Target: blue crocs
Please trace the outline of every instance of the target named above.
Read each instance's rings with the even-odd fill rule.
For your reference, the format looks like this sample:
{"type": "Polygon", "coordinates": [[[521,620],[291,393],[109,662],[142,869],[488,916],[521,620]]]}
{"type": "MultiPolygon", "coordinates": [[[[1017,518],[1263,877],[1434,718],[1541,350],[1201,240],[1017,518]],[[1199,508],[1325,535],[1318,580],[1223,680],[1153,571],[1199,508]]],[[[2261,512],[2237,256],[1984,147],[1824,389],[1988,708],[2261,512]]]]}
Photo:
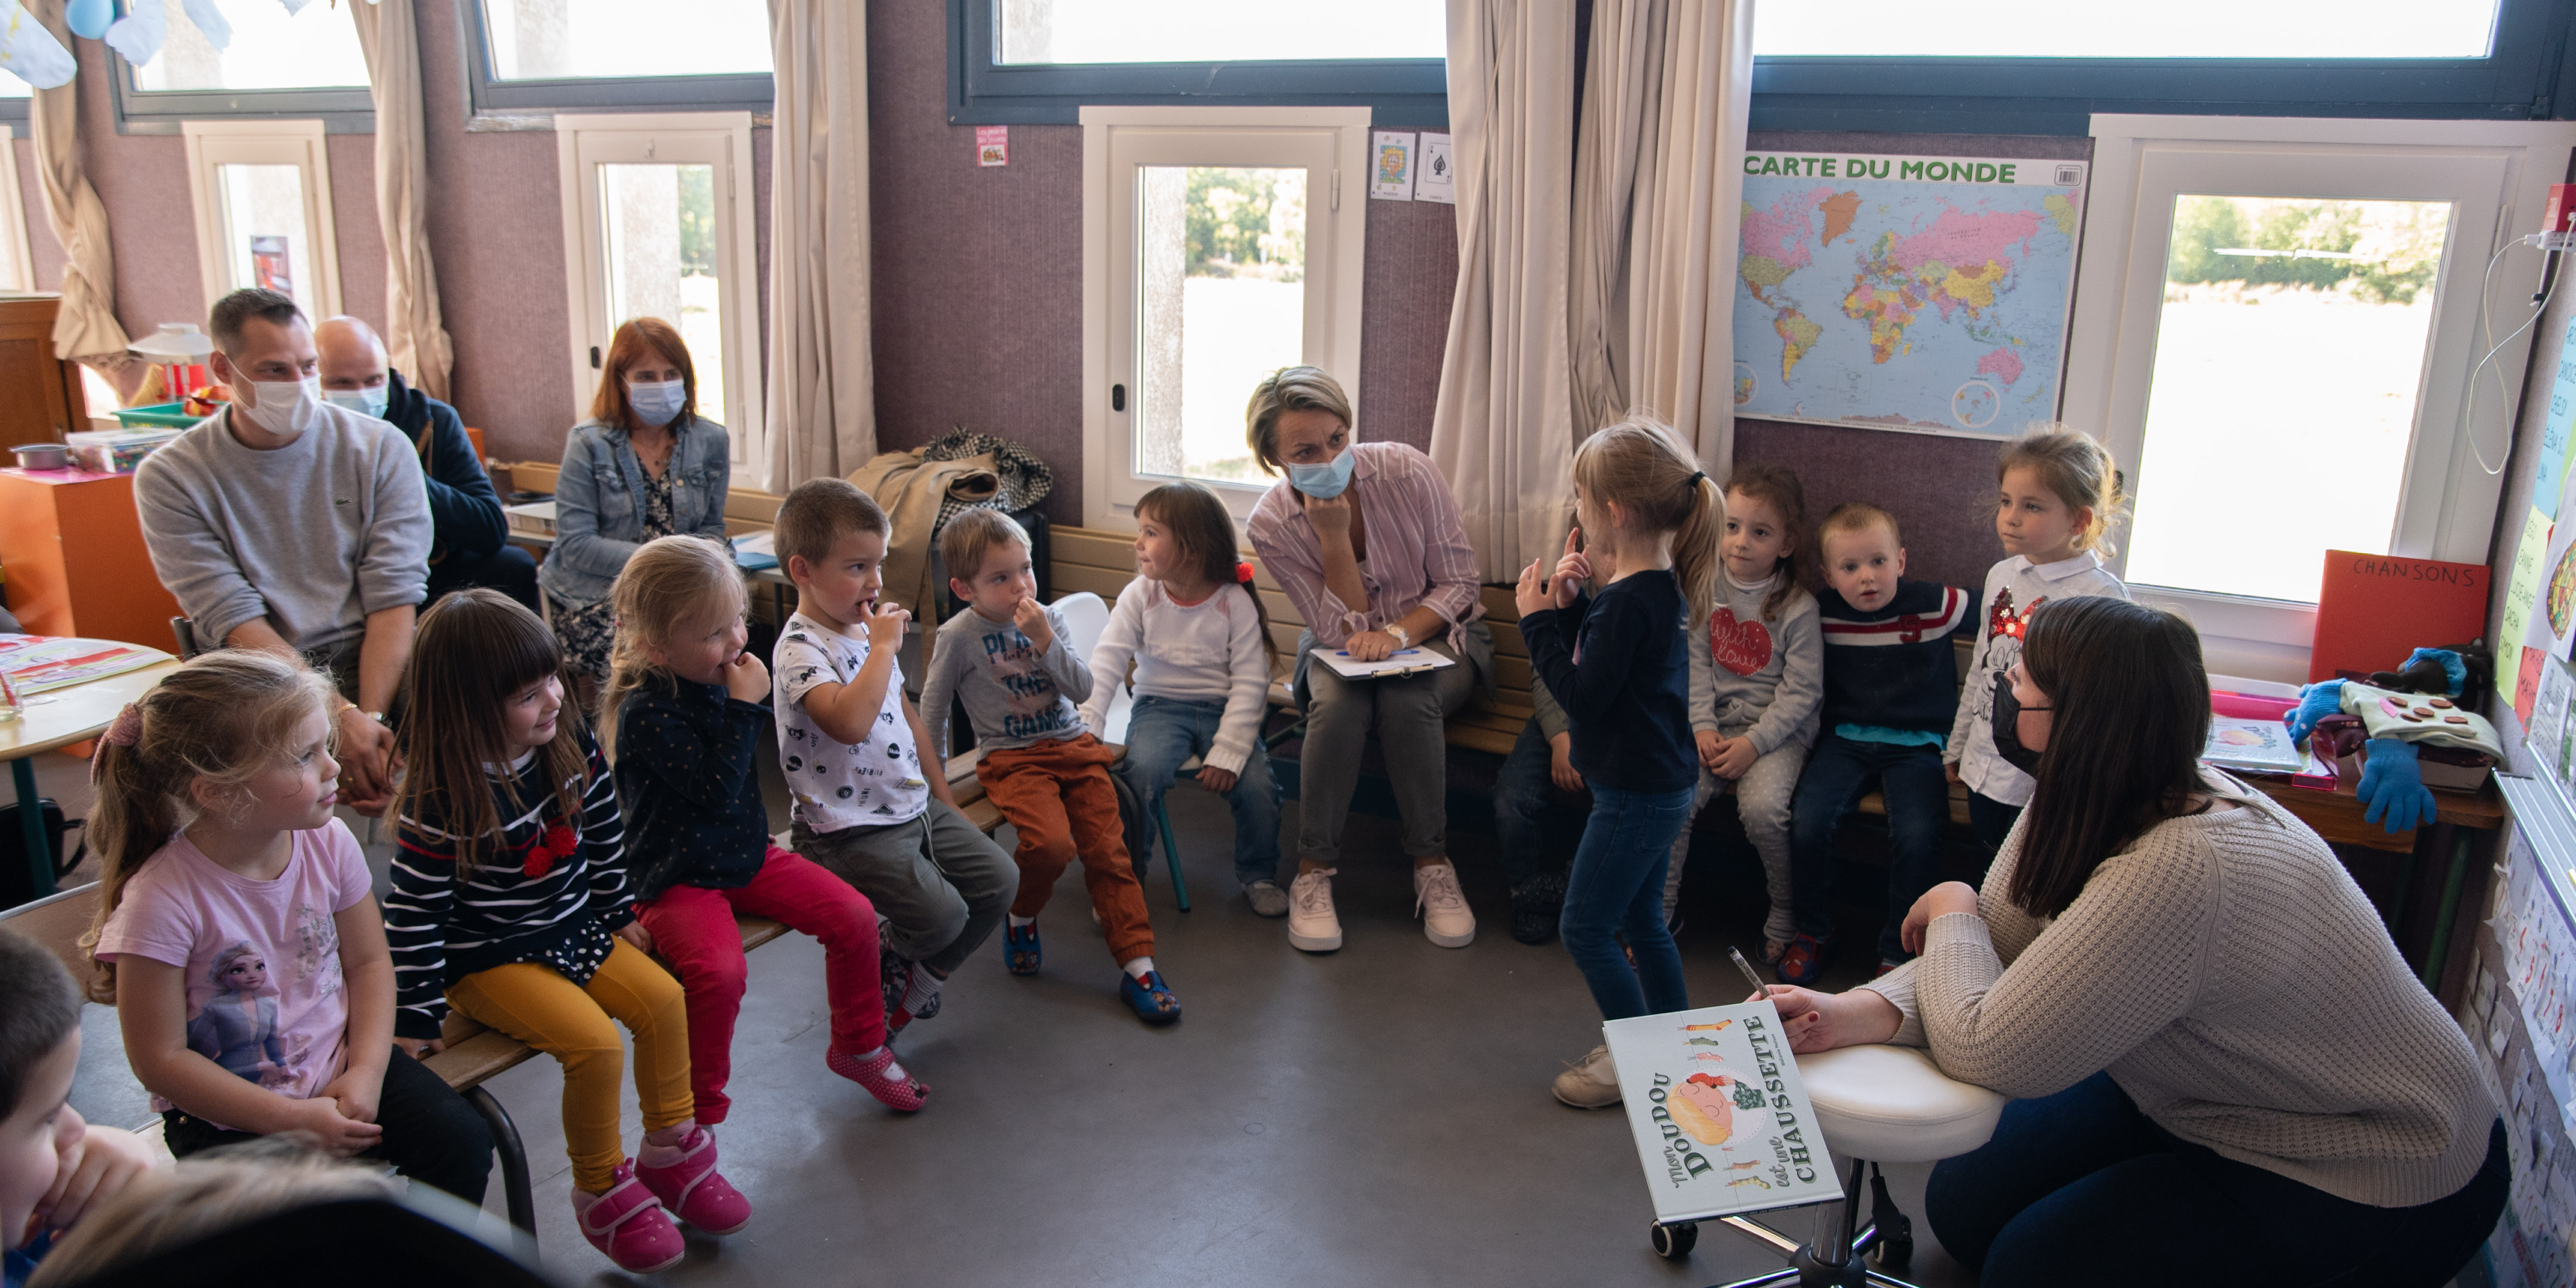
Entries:
{"type": "Polygon", "coordinates": [[[1023,976],[1035,976],[1041,969],[1042,952],[1037,925],[1033,922],[1025,927],[1006,927],[1006,965],[1011,974],[1023,976]]]}
{"type": "Polygon", "coordinates": [[[1122,976],[1121,995],[1140,1019],[1150,1024],[1163,1024],[1175,1021],[1181,1016],[1180,1004],[1157,971],[1148,971],[1143,977],[1127,974],[1122,976]]]}

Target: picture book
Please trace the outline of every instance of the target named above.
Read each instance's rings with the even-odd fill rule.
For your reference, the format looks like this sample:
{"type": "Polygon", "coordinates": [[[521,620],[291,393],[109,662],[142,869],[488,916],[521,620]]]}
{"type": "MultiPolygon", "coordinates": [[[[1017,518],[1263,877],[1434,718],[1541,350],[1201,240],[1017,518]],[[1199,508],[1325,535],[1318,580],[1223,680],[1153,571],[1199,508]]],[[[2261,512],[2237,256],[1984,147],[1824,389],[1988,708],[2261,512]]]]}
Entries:
{"type": "Polygon", "coordinates": [[[1344,650],[1329,650],[1318,647],[1313,650],[1315,658],[1342,676],[1355,679],[1419,673],[1455,665],[1455,659],[1421,647],[1401,649],[1378,661],[1366,662],[1355,660],[1344,650]]]}
{"type": "Polygon", "coordinates": [[[1774,1004],[1761,1001],[1611,1021],[1603,1026],[1657,1219],[1665,1224],[1838,1199],[1842,1190],[1774,1004]]]}
{"type": "Polygon", "coordinates": [[[2304,772],[2308,758],[2292,741],[2285,726],[2277,721],[2213,716],[2202,761],[2220,768],[2258,773],[2289,774],[2304,772]]]}

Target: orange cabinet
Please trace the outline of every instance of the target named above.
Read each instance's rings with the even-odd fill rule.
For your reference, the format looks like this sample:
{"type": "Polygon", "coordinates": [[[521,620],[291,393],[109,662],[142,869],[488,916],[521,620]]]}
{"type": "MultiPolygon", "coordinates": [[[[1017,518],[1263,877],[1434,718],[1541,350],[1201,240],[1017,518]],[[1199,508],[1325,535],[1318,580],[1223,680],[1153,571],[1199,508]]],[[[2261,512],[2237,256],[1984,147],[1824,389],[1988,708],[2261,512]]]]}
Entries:
{"type": "Polygon", "coordinates": [[[5,578],[5,604],[30,633],[110,639],[164,649],[174,647],[168,620],[182,611],[154,574],[140,528],[131,474],[97,474],[79,470],[32,471],[0,467],[0,578],[5,578]]]}

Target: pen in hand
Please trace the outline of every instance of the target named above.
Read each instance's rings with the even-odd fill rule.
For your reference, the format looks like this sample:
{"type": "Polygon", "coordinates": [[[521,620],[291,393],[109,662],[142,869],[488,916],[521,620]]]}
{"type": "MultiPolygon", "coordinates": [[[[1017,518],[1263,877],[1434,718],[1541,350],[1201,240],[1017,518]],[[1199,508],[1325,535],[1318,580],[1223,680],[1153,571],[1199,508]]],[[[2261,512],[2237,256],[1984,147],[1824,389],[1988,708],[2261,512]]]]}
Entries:
{"type": "Polygon", "coordinates": [[[1735,965],[1752,985],[1754,990],[1753,996],[1750,1000],[1766,1000],[1768,996],[1767,988],[1759,975],[1739,950],[1729,946],[1730,957],[1735,965]]]}

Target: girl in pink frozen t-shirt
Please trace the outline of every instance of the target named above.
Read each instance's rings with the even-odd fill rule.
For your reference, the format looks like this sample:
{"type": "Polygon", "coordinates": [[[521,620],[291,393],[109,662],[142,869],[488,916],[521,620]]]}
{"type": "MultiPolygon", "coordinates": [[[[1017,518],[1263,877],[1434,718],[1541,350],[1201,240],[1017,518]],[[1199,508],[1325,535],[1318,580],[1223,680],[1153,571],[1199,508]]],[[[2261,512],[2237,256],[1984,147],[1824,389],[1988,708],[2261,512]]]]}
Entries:
{"type": "Polygon", "coordinates": [[[165,1138],[175,1155],[285,1130],[305,1131],[335,1155],[382,1158],[410,1177],[479,1204],[489,1171],[491,1143],[484,1121],[451,1089],[392,1043],[393,971],[363,854],[344,824],[332,817],[338,768],[328,749],[334,695],[325,679],[295,661],[256,650],[225,650],[190,662],[117,717],[92,762],[99,795],[89,829],[105,860],[98,923],[86,940],[98,963],[91,996],[117,1005],[128,1059],[165,1119],[165,1138]]]}

